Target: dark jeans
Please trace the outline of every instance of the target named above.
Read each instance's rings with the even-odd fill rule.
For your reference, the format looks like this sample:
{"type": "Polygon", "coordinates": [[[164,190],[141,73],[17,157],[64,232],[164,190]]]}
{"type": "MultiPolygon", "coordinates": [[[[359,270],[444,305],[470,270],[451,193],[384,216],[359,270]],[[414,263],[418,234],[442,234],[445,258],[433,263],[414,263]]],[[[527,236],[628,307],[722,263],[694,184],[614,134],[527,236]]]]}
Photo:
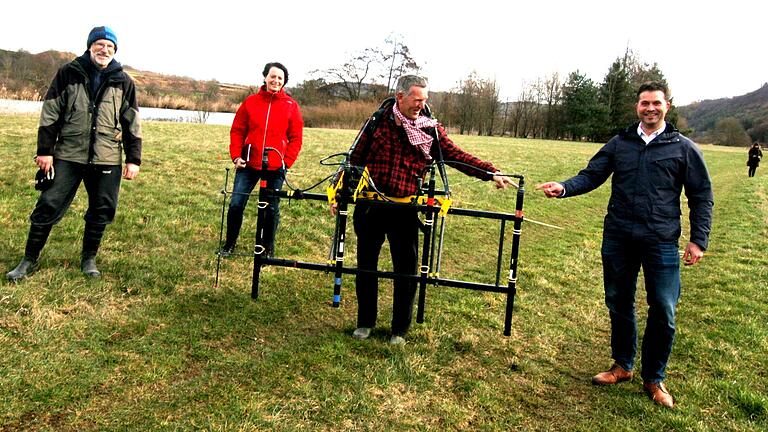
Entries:
{"type": "Polygon", "coordinates": [[[100,225],[105,225],[112,222],[116,212],[122,172],[120,166],[89,165],[66,161],[54,158],[55,178],[50,188],[42,192],[30,217],[32,224],[52,226],[60,221],[73,201],[80,184],[84,183],[88,197],[88,208],[84,216],[85,222],[100,225]]]}
{"type": "MultiPolygon", "coordinates": [[[[367,205],[363,203],[356,205],[353,219],[355,232],[357,236],[357,268],[368,270],[377,270],[378,259],[385,237],[389,240],[390,250],[394,272],[415,275],[417,270],[419,220],[417,210],[367,205]]],[[[393,300],[392,334],[402,336],[407,333],[411,324],[417,283],[413,280],[394,279],[393,300]]],[[[358,304],[357,327],[375,327],[377,317],[378,277],[374,275],[358,274],[356,278],[356,292],[358,304]]]]}
{"type": "Polygon", "coordinates": [[[753,178],[756,172],[757,166],[749,166],[748,172],[748,176],[753,178]]]}
{"type": "Polygon", "coordinates": [[[633,239],[622,239],[603,237],[602,254],[604,276],[605,302],[609,310],[611,322],[611,338],[612,356],[616,363],[627,370],[632,370],[637,350],[637,325],[635,309],[635,296],[637,279],[640,268],[643,268],[647,301],[649,307],[646,327],[642,343],[642,370],[641,375],[644,381],[655,382],[663,381],[675,334],[675,309],[680,296],[680,258],[677,243],[646,242],[633,239]]]}
{"type": "MultiPolygon", "coordinates": [[[[243,219],[243,215],[251,193],[263,175],[267,188],[274,190],[281,190],[285,176],[285,171],[281,169],[274,171],[258,171],[247,167],[236,171],[232,195],[229,205],[227,217],[227,226],[226,243],[230,246],[235,244],[239,235],[243,219]]],[[[274,250],[275,233],[279,224],[280,215],[279,206],[280,199],[277,195],[267,199],[267,205],[265,209],[264,234],[264,246],[269,252],[274,250]]]]}

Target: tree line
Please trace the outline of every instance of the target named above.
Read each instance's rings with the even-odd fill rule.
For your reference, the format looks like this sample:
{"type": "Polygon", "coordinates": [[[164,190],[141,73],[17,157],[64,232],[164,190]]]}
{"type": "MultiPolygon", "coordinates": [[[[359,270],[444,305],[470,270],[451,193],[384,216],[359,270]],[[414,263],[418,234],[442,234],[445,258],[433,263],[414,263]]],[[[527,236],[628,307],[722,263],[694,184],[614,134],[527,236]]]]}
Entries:
{"type": "MultiPolygon", "coordinates": [[[[643,82],[656,81],[669,85],[658,64],[644,62],[629,48],[612,62],[599,83],[577,69],[564,77],[555,73],[526,82],[515,100],[499,100],[500,84],[494,79],[481,77],[475,72],[457,82],[454,88],[446,92],[430,91],[430,107],[445,125],[460,134],[491,135],[532,138],[603,142],[637,119],[635,113],[636,91],[643,82]]],[[[331,117],[334,125],[343,124],[353,127],[360,119],[345,122],[339,119],[341,113],[360,115],[392,92],[398,76],[409,73],[419,73],[421,68],[400,36],[390,35],[381,47],[367,48],[354,54],[342,65],[313,71],[314,77],[299,84],[291,90],[293,96],[304,106],[308,107],[308,124],[326,124],[331,117]],[[330,113],[335,108],[341,112],[330,113]]],[[[679,115],[672,93],[672,106],[666,118],[684,133],[706,142],[724,145],[744,146],[755,140],[765,141],[768,121],[764,115],[757,119],[726,116],[698,130],[692,129],[684,116],[679,115]]]]}
{"type": "MultiPolygon", "coordinates": [[[[485,78],[474,72],[456,82],[455,87],[445,92],[430,91],[430,106],[439,120],[455,133],[533,138],[604,142],[636,119],[634,108],[636,97],[635,92],[641,83],[652,80],[668,84],[658,65],[645,63],[629,49],[613,61],[600,81],[595,81],[577,69],[564,77],[554,73],[525,82],[515,100],[500,100],[500,85],[495,79],[485,78]]],[[[422,68],[400,35],[390,34],[380,46],[366,48],[353,54],[343,64],[312,70],[310,78],[287,90],[302,104],[306,124],[311,127],[357,128],[384,98],[393,94],[397,79],[404,74],[419,74],[422,68]]],[[[704,103],[683,108],[686,115],[680,115],[674,103],[667,118],[682,131],[696,140],[717,144],[742,146],[754,141],[765,142],[768,138],[768,102],[763,90],[751,96],[743,108],[732,113],[723,107],[730,101],[721,101],[713,108],[704,103]],[[708,119],[705,123],[697,122],[700,117],[708,119]],[[687,118],[694,120],[689,128],[687,118]],[[754,106],[763,107],[755,112],[754,106]]],[[[202,82],[186,78],[129,70],[137,81],[140,106],[195,110],[200,111],[203,119],[212,111],[233,112],[242,100],[259,88],[219,83],[215,80],[202,82]]],[[[35,55],[0,50],[0,97],[41,100],[57,68],[71,59],[71,54],[50,51],[35,55]]]]}
{"type": "MultiPolygon", "coordinates": [[[[464,79],[458,81],[454,89],[447,92],[430,92],[430,106],[445,125],[461,134],[495,135],[517,137],[596,141],[604,141],[635,120],[634,105],[636,101],[636,90],[642,82],[653,80],[666,83],[666,79],[657,64],[644,63],[628,49],[611,64],[601,82],[597,83],[577,70],[564,78],[555,73],[524,84],[516,100],[499,100],[500,86],[496,79],[484,78],[474,72],[464,79]]],[[[369,48],[354,54],[343,65],[314,71],[316,77],[298,84],[291,93],[303,106],[333,105],[339,101],[375,101],[393,93],[393,86],[399,76],[409,73],[418,73],[421,68],[401,39],[390,35],[382,48],[369,48]]],[[[668,117],[673,124],[678,121],[677,111],[672,109],[668,117]]]]}

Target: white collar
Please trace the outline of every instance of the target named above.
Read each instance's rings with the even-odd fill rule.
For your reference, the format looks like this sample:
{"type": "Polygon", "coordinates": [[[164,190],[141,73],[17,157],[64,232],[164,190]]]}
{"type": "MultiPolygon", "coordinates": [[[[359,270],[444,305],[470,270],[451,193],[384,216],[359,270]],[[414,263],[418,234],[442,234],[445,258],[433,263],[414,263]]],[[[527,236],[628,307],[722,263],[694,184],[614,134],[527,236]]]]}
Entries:
{"type": "Polygon", "coordinates": [[[666,122],[662,121],[661,127],[649,134],[646,134],[642,127],[642,123],[639,124],[637,130],[638,135],[639,135],[647,145],[649,143],[665,130],[666,126],[666,122]]]}

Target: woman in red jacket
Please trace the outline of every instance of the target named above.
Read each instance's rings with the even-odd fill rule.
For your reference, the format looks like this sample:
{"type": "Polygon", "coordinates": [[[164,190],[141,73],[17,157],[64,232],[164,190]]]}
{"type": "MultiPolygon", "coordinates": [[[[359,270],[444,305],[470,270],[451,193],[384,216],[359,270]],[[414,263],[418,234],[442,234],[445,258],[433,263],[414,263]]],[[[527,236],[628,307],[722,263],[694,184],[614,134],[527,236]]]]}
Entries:
{"type": "MultiPolygon", "coordinates": [[[[232,124],[230,134],[230,154],[236,169],[233,191],[227,216],[227,230],[225,243],[221,252],[224,256],[230,255],[235,247],[242,223],[244,211],[251,193],[260,179],[265,179],[267,189],[280,190],[284,181],[286,170],[292,166],[298,155],[302,145],[303,121],[298,103],[283,90],[288,80],[288,70],[280,63],[272,62],[266,64],[263,70],[264,84],[257,93],[247,97],[238,109],[232,124]]],[[[274,249],[275,232],[279,223],[279,197],[273,197],[267,202],[263,241],[267,255],[271,256],[274,249]]]]}

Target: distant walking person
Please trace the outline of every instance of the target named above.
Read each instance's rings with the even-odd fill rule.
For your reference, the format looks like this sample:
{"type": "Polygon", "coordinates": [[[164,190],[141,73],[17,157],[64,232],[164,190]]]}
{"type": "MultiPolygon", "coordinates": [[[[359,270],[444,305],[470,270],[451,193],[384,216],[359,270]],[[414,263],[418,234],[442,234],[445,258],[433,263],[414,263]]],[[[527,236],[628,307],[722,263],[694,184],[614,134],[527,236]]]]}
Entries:
{"type": "MultiPolygon", "coordinates": [[[[228,209],[226,239],[220,254],[227,256],[233,253],[242,226],[243,216],[250,194],[260,179],[264,179],[268,189],[277,190],[282,188],[286,172],[296,160],[302,146],[303,120],[298,103],[285,92],[284,86],[288,81],[288,71],[282,63],[272,62],[265,65],[263,70],[264,84],[257,93],[247,97],[238,109],[232,124],[230,134],[230,154],[236,169],[233,191],[228,209]]],[[[271,197],[266,208],[266,224],[264,230],[264,240],[265,254],[270,257],[274,251],[275,233],[279,223],[279,197],[271,197]]]]}
{"type": "Polygon", "coordinates": [[[140,171],[142,144],[140,123],[134,83],[114,57],[117,50],[117,38],[112,28],[101,26],[91,29],[87,39],[87,49],[84,54],[59,69],[46,95],[42,108],[38,133],[36,164],[39,168],[38,188],[43,190],[30,217],[31,224],[24,255],[18,266],[6,275],[8,280],[16,282],[28,276],[38,268],[38,259],[53,226],[61,220],[74,198],[81,182],[85,184],[88,200],[82,246],[81,270],[88,277],[100,277],[95,260],[106,225],[113,221],[117,208],[121,177],[132,181],[140,171]],[[125,154],[125,165],[121,168],[123,150],[125,154]]]}
{"type": "Polygon", "coordinates": [[[605,300],[611,320],[611,346],[614,363],[610,370],[598,374],[591,379],[595,385],[609,385],[632,379],[637,347],[637,323],[635,309],[636,284],[639,271],[643,267],[648,308],[647,323],[642,343],[642,375],[644,389],[654,402],[672,409],[674,401],[663,382],[675,334],[675,311],[681,290],[678,243],[681,232],[680,196],[684,187],[690,211],[690,238],[682,256],[685,265],[697,264],[707,247],[712,218],[713,196],[710,178],[701,152],[694,143],[664,120],[670,106],[670,95],[666,85],[659,83],[645,83],[638,89],[636,109],[640,122],[632,125],[606,143],[577,175],[561,183],[547,182],[536,186],[548,197],[572,197],[592,191],[601,185],[612,175],[612,188],[604,223],[602,253],[605,300]]]}
{"type": "Polygon", "coordinates": [[[747,164],[749,168],[748,171],[748,177],[754,177],[758,166],[763,155],[760,146],[758,142],[755,142],[749,150],[748,155],[748,159],[747,164]]]}

